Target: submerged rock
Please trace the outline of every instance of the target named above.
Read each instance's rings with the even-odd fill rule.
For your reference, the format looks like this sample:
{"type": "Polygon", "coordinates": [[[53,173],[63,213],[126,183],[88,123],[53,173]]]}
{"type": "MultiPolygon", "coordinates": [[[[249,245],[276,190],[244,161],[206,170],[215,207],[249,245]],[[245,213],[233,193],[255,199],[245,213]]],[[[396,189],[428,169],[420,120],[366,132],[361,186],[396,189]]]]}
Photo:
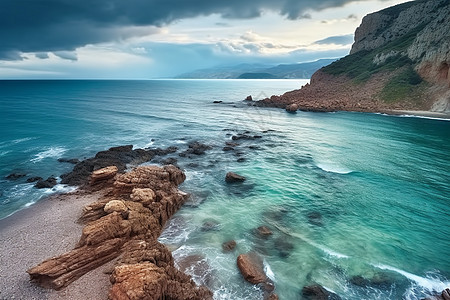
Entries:
{"type": "Polygon", "coordinates": [[[337,295],[333,293],[330,292],[321,286],[316,284],[312,285],[303,287],[302,292],[303,297],[308,300],[340,300],[341,298],[337,295]]]}
{"type": "Polygon", "coordinates": [[[322,217],[321,213],[316,211],[312,212],[311,212],[307,215],[309,223],[310,223],[317,226],[323,226],[322,217]]]}
{"type": "Polygon", "coordinates": [[[278,238],[274,241],[274,247],[277,251],[279,256],[283,258],[289,257],[291,253],[294,249],[295,248],[294,243],[290,242],[287,237],[283,236],[278,238]]]}
{"type": "Polygon", "coordinates": [[[59,157],[58,162],[65,163],[76,164],[80,162],[80,160],[75,158],[70,159],[66,158],[60,158],[59,157]]]}
{"type": "Polygon", "coordinates": [[[42,179],[37,181],[35,185],[34,186],[35,188],[40,189],[46,188],[50,188],[54,187],[57,183],[57,182],[56,178],[52,177],[50,177],[45,180],[42,179]]]}
{"type": "Polygon", "coordinates": [[[260,226],[255,230],[256,234],[260,237],[267,238],[273,234],[271,230],[268,227],[264,226],[260,226]]]}
{"type": "Polygon", "coordinates": [[[216,231],[220,229],[220,224],[216,220],[210,219],[208,219],[204,221],[200,229],[200,230],[204,232],[211,231],[216,231]]]}
{"type": "Polygon", "coordinates": [[[187,150],[179,154],[180,157],[188,157],[193,154],[194,155],[201,156],[199,155],[204,155],[206,151],[212,149],[212,147],[208,145],[196,141],[191,143],[190,143],[187,150]]]}
{"type": "Polygon", "coordinates": [[[231,183],[242,182],[246,180],[246,178],[245,177],[232,172],[228,172],[226,175],[225,180],[227,183],[231,183]]]}
{"type": "Polygon", "coordinates": [[[224,252],[230,252],[234,250],[237,244],[236,241],[232,240],[230,241],[225,242],[222,244],[222,248],[224,252]]]}

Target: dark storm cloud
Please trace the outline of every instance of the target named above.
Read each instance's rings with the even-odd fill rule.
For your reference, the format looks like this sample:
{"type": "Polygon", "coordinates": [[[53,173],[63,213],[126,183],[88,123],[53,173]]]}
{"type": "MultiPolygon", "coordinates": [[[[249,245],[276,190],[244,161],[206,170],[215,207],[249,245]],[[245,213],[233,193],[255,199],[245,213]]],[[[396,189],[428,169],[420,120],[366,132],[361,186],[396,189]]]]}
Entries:
{"type": "Polygon", "coordinates": [[[72,51],[78,47],[86,45],[118,40],[144,34],[138,27],[148,25],[161,26],[179,19],[215,13],[219,14],[226,18],[254,18],[260,16],[263,10],[275,11],[290,19],[295,19],[305,17],[305,10],[319,10],[329,7],[336,7],[355,0],[211,0],[94,0],[87,1],[82,0],[0,0],[0,59],[20,59],[20,52],[43,52],[72,51]],[[131,30],[121,31],[124,27],[136,28],[131,30]]]}

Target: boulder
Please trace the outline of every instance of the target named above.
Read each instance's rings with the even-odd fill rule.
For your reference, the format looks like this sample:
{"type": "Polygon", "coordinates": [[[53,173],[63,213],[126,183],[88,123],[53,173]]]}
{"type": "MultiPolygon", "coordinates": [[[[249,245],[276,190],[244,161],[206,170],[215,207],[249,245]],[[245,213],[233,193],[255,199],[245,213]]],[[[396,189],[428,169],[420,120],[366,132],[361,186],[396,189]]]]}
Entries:
{"type": "Polygon", "coordinates": [[[31,178],[27,178],[26,182],[29,183],[35,182],[40,180],[44,180],[43,179],[42,177],[29,177],[31,178]]]}
{"type": "Polygon", "coordinates": [[[246,101],[253,101],[253,99],[251,95],[250,95],[246,97],[245,100],[246,101]]]}
{"type": "Polygon", "coordinates": [[[246,178],[242,176],[232,172],[228,172],[226,175],[225,180],[227,183],[231,183],[242,182],[246,180],[246,178]]]}
{"type": "Polygon", "coordinates": [[[303,287],[302,292],[303,297],[308,300],[340,300],[341,298],[337,295],[333,293],[330,292],[321,286],[317,284],[312,285],[303,287]]]}
{"type": "Polygon", "coordinates": [[[208,145],[196,141],[191,143],[190,143],[187,150],[179,154],[179,156],[184,157],[188,157],[193,154],[194,155],[201,156],[199,155],[204,155],[206,151],[212,149],[212,147],[208,145]]]}
{"type": "Polygon", "coordinates": [[[57,182],[56,178],[52,177],[50,177],[45,180],[38,180],[34,186],[35,187],[38,189],[49,188],[50,188],[54,187],[57,183],[57,182]]]}
{"type": "Polygon", "coordinates": [[[230,241],[225,242],[222,244],[222,248],[224,252],[230,252],[234,250],[237,244],[234,240],[230,240],[230,241]]]}
{"type": "Polygon", "coordinates": [[[291,104],[287,106],[286,107],[286,111],[290,113],[295,113],[299,108],[297,104],[293,103],[294,104],[291,104]]]}
{"type": "Polygon", "coordinates": [[[242,254],[238,256],[237,260],[237,264],[239,269],[245,280],[253,284],[257,284],[265,282],[268,280],[263,268],[263,264],[261,258],[255,253],[248,253],[246,254],[242,254]]]}
{"type": "Polygon", "coordinates": [[[100,182],[106,181],[106,180],[114,178],[118,171],[118,168],[115,166],[109,166],[107,167],[93,171],[90,178],[90,185],[94,185],[100,182]]]}
{"type": "Polygon", "coordinates": [[[5,178],[9,180],[16,180],[24,177],[28,174],[22,173],[12,173],[8,175],[5,178]]]}
{"type": "Polygon", "coordinates": [[[104,207],[104,209],[105,213],[109,214],[114,212],[121,213],[127,212],[128,210],[127,206],[125,205],[123,201],[117,200],[110,200],[104,207]]]}
{"type": "Polygon", "coordinates": [[[218,100],[217,102],[217,100],[212,102],[215,104],[219,104],[223,102],[223,101],[218,100]]]}

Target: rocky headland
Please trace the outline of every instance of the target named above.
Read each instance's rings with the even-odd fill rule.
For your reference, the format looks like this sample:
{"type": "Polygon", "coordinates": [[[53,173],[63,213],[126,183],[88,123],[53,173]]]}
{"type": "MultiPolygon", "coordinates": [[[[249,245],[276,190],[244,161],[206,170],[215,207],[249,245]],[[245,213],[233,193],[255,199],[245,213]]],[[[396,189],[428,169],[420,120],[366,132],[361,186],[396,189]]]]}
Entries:
{"type": "MultiPolygon", "coordinates": [[[[154,166],[141,166],[125,173],[118,173],[119,168],[115,165],[95,170],[89,177],[89,183],[84,186],[85,190],[94,189],[101,193],[97,201],[84,207],[80,221],[85,224],[78,243],[73,250],[59,256],[51,258],[28,270],[31,280],[43,287],[58,290],[65,287],[85,274],[113,260],[114,265],[110,272],[111,287],[108,295],[109,299],[212,299],[212,293],[205,287],[197,287],[189,276],[181,272],[175,267],[173,258],[169,250],[157,240],[166,222],[181,206],[188,196],[177,188],[185,179],[184,172],[172,165],[162,167],[154,166]]],[[[80,168],[75,168],[75,173],[80,168]]]]}
{"type": "Polygon", "coordinates": [[[449,115],[450,108],[450,2],[446,0],[421,0],[400,4],[365,16],[360,26],[355,31],[355,41],[349,55],[319,70],[313,74],[311,81],[300,89],[288,92],[280,96],[273,96],[257,102],[254,105],[284,108],[291,113],[297,110],[322,112],[337,111],[351,111],[396,113],[394,111],[430,111],[449,115]]]}

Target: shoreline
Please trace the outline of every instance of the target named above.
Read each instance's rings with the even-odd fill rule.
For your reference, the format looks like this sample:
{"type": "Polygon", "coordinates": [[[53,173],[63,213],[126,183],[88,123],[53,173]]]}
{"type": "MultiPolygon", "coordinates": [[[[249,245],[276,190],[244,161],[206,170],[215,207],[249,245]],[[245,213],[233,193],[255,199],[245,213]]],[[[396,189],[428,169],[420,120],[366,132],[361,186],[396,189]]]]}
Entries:
{"type": "Polygon", "coordinates": [[[0,299],[64,299],[82,299],[84,294],[97,299],[106,299],[109,285],[109,276],[103,273],[103,267],[84,275],[77,283],[61,291],[42,288],[30,282],[29,276],[25,271],[49,257],[57,256],[73,248],[78,241],[83,225],[77,222],[84,206],[97,200],[101,195],[97,192],[89,192],[81,190],[77,190],[71,193],[51,195],[40,200],[29,207],[0,220],[0,234],[2,241],[0,248],[1,257],[0,272],[0,299]]]}
{"type": "Polygon", "coordinates": [[[385,113],[394,116],[406,116],[422,118],[449,120],[450,120],[450,112],[439,112],[431,111],[411,110],[389,110],[381,113],[385,113]]]}

